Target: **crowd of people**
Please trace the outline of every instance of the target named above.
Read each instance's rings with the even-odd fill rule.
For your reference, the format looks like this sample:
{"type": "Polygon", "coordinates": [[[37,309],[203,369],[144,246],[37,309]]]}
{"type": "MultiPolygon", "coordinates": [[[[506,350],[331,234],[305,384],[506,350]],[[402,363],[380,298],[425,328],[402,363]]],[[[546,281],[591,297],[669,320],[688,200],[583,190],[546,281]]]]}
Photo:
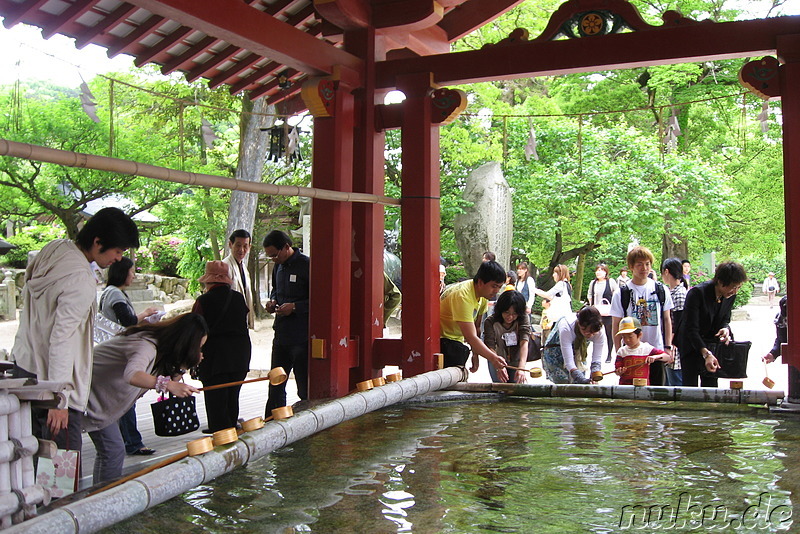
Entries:
{"type": "MultiPolygon", "coordinates": [[[[644,379],[648,385],[716,387],[720,363],[713,351],[731,342],[733,337],[729,324],[736,294],[747,278],[744,268],[737,262],[725,262],[718,265],[711,280],[690,286],[691,263],[677,258],[666,258],[660,265],[661,282],[654,271],[655,257],[646,247],[634,246],[627,254],[626,265],[615,280],[606,264],[598,264],[588,288],[585,304],[575,312],[569,271],[566,265],[557,265],[552,271],[553,285],[547,292],[538,288],[526,262],[518,264],[516,273],[506,271],[490,256],[486,255],[474,278],[446,287],[441,296],[441,348],[446,365],[464,365],[472,353],[471,371],[477,370],[479,356],[488,359],[492,381],[526,382],[527,373],[518,370],[528,361],[540,359],[548,380],[558,384],[576,383],[585,384],[596,383],[602,379],[601,365],[613,362],[622,384],[630,384],[634,378],[644,379]],[[542,298],[541,338],[531,326],[531,313],[536,295],[542,298]],[[486,315],[489,301],[496,299],[493,314],[486,315]]],[[[772,272],[764,284],[764,292],[770,296],[778,287],[772,272]]],[[[779,353],[780,343],[775,341],[778,348],[764,358],[769,362],[779,353]]]]}
{"type": "MultiPolygon", "coordinates": [[[[251,234],[240,228],[229,237],[230,254],[220,261],[208,262],[199,281],[204,287],[191,312],[163,321],[163,313],[151,307],[137,313],[126,291],[136,276],[133,261],[123,255],[127,249],[139,247],[139,232],[133,220],[118,208],[103,208],[87,221],[74,240],[60,239],[47,244],[33,259],[26,270],[20,322],[11,353],[14,377],[32,377],[66,385],[64,409],[32,409],[33,435],[54,441],[60,449],[82,450],[82,431],[87,431],[97,451],[93,476],[96,484],[121,476],[125,454],[152,455],[155,451],[145,446],[136,426],[135,402],[150,389],[164,396],[187,397],[201,390],[182,381],[185,373],[190,372],[206,386],[227,386],[204,391],[208,427],[202,431],[209,433],[239,425],[239,385],[249,370],[251,347],[249,332],[253,327],[253,302],[246,260],[251,248],[251,234]],[[122,333],[94,345],[95,315],[117,324],[122,333]],[[93,265],[107,270],[107,284],[98,301],[93,265]]],[[[272,364],[294,372],[301,400],[307,398],[308,358],[309,260],[283,231],[272,231],[263,241],[264,252],[275,264],[267,309],[275,314],[272,364]]],[[[265,411],[286,405],[285,384],[270,387],[265,411]]]]}
{"type": "MultiPolygon", "coordinates": [[[[136,427],[135,402],[149,390],[182,398],[201,391],[182,380],[189,371],[206,386],[229,386],[204,392],[209,433],[239,425],[239,385],[249,370],[251,351],[250,331],[254,325],[252,287],[247,265],[252,236],[245,230],[235,230],[228,239],[229,253],[223,260],[207,262],[202,278],[203,291],[191,311],[166,321],[153,307],[137,313],[125,290],[135,278],[135,264],[122,254],[140,243],[136,224],[121,210],[106,207],[86,222],[74,240],[59,239],[44,246],[26,269],[21,318],[12,353],[15,377],[33,377],[69,385],[64,409],[34,409],[33,424],[36,436],[55,441],[60,449],[81,450],[81,431],[86,429],[97,451],[94,473],[95,484],[120,477],[125,454],[151,455],[136,427]],[[96,313],[125,329],[120,334],[94,346],[93,324],[96,313]],[[90,265],[108,269],[106,287],[97,303],[96,278],[90,265]]],[[[467,366],[476,373],[481,358],[488,360],[492,381],[526,383],[526,362],[540,358],[548,379],[555,383],[595,383],[602,378],[601,366],[616,357],[615,369],[623,385],[639,378],[655,385],[717,386],[715,348],[733,339],[729,324],[735,295],[747,278],[742,265],[729,261],[717,266],[713,279],[690,287],[690,263],[671,257],[661,262],[661,283],[654,278],[654,255],[645,247],[635,246],[627,254],[626,265],[615,280],[606,264],[597,264],[584,307],[576,311],[568,266],[557,264],[552,271],[553,285],[546,291],[539,288],[527,262],[508,272],[488,252],[473,278],[447,286],[441,272],[440,343],[444,366],[467,366]],[[542,298],[542,317],[538,331],[530,324],[536,296],[542,298]]],[[[262,244],[266,256],[274,262],[271,289],[265,308],[275,316],[271,365],[295,374],[300,400],[308,398],[309,260],[284,232],[275,230],[266,235],[262,244]]],[[[270,386],[264,415],[286,404],[286,383],[270,386]]],[[[399,289],[385,276],[385,321],[400,301],[399,289]]],[[[781,325],[785,336],[785,296],[777,324],[779,339],[765,361],[773,361],[780,353],[781,325]]],[[[780,287],[771,272],[762,287],[772,302],[780,287]]]]}

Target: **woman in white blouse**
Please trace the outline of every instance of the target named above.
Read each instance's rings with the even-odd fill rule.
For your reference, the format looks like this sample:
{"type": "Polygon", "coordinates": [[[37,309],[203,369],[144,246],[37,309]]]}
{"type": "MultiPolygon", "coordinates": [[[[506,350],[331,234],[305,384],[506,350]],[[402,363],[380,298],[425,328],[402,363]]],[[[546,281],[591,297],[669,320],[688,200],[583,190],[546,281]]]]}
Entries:
{"type": "Polygon", "coordinates": [[[616,281],[610,277],[609,270],[605,264],[601,263],[596,266],[596,278],[590,283],[587,295],[588,304],[594,306],[601,314],[607,341],[608,352],[606,363],[610,363],[612,359],[613,345],[612,319],[610,313],[612,296],[620,289],[616,281]]]}
{"type": "Polygon", "coordinates": [[[552,324],[555,324],[560,318],[572,313],[572,306],[571,302],[572,292],[572,287],[569,281],[569,271],[566,265],[560,264],[554,268],[552,276],[556,284],[546,292],[539,289],[535,289],[535,293],[543,298],[551,301],[550,307],[548,311],[548,316],[552,324]]]}
{"type": "Polygon", "coordinates": [[[530,275],[528,265],[526,262],[520,262],[517,266],[517,275],[516,290],[522,294],[526,301],[526,312],[530,319],[531,310],[532,310],[536,294],[536,286],[534,277],[530,275]]]}

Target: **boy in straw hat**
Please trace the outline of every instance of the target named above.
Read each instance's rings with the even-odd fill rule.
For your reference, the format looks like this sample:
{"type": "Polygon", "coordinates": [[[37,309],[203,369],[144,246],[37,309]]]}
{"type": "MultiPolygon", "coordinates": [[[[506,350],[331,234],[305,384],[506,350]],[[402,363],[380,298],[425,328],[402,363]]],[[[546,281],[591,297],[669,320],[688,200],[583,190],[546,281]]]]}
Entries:
{"type": "Polygon", "coordinates": [[[649,384],[649,364],[655,361],[664,361],[668,359],[668,355],[662,350],[654,347],[648,343],[642,341],[642,328],[639,320],[633,317],[624,317],[619,324],[619,329],[616,335],[621,336],[623,345],[618,349],[615,366],[615,372],[620,378],[619,385],[633,385],[633,378],[640,378],[647,379],[649,384]]]}

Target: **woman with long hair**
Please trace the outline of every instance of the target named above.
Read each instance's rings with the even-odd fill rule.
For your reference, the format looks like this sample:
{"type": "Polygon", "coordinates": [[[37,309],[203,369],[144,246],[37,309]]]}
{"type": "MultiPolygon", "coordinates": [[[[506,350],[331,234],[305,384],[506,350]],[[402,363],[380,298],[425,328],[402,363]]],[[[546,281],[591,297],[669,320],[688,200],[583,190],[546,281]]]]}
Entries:
{"type": "MultiPolygon", "coordinates": [[[[158,313],[156,308],[151,307],[137,314],[125,290],[131,285],[135,277],[135,270],[133,261],[126,256],[119,261],[111,264],[108,269],[106,287],[101,295],[99,305],[99,312],[108,319],[125,327],[132,326],[158,313]]],[[[153,455],[156,451],[145,446],[137,427],[135,403],[119,420],[119,425],[125,445],[126,453],[130,455],[153,455]]]]}
{"type": "Polygon", "coordinates": [[[610,278],[609,270],[606,264],[601,263],[596,266],[595,279],[590,283],[587,295],[587,300],[588,304],[595,307],[601,314],[607,341],[608,352],[606,363],[610,363],[612,359],[613,347],[612,317],[610,316],[612,295],[620,289],[617,283],[613,278],[610,278]]]}
{"type": "Polygon", "coordinates": [[[534,278],[529,271],[529,267],[527,262],[520,262],[517,266],[517,275],[516,290],[521,293],[526,303],[526,313],[530,316],[534,303],[536,295],[536,286],[534,278]]]}
{"type": "Polygon", "coordinates": [[[673,305],[670,311],[672,323],[672,340],[665,339],[664,343],[668,346],[673,346],[674,352],[674,362],[665,364],[665,386],[683,386],[680,358],[680,349],[675,345],[674,341],[679,335],[687,291],[687,282],[683,275],[682,264],[679,258],[672,257],[663,261],[661,267],[663,281],[669,287],[673,305]]]}
{"type": "Polygon", "coordinates": [[[536,288],[535,293],[545,299],[549,299],[551,302],[548,314],[551,324],[555,324],[560,318],[572,313],[572,287],[570,283],[570,277],[569,270],[565,264],[559,264],[554,267],[552,275],[555,284],[551,289],[546,292],[536,288]]]}
{"type": "MultiPolygon", "coordinates": [[[[528,349],[531,333],[530,323],[526,311],[526,301],[522,294],[515,290],[508,290],[499,295],[492,314],[484,322],[483,328],[484,344],[506,360],[510,366],[523,368],[527,361],[528,349]]],[[[526,383],[526,372],[509,369],[509,381],[519,383],[526,383]]],[[[497,373],[493,366],[489,366],[490,374],[493,382],[499,382],[497,373]]]]}
{"type": "Polygon", "coordinates": [[[155,324],[143,323],[128,328],[119,335],[94,347],[92,381],[84,425],[95,446],[97,454],[94,466],[94,484],[121,476],[125,453],[125,447],[117,421],[142,396],[149,390],[181,397],[192,395],[197,389],[180,381],[184,372],[198,364],[202,360],[201,349],[209,332],[205,320],[199,314],[188,313],[155,324]]]}

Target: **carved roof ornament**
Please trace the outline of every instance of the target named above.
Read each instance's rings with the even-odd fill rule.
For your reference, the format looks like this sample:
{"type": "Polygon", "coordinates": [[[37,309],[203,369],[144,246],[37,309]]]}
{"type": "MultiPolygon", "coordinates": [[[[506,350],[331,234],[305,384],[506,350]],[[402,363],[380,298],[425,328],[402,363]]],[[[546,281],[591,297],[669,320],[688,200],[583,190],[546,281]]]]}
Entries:
{"type": "MultiPolygon", "coordinates": [[[[553,13],[544,31],[532,41],[550,41],[562,38],[574,39],[616,34],[625,31],[644,31],[668,27],[692,25],[701,23],[685,16],[674,10],[667,11],[662,15],[663,25],[659,26],[652,25],[644,21],[636,7],[627,0],[568,0],[553,13]]],[[[506,38],[495,44],[486,45],[483,47],[511,45],[528,40],[528,31],[518,28],[506,38]]],[[[703,21],[703,23],[713,23],[710,21],[703,21]]]]}
{"type": "Polygon", "coordinates": [[[622,30],[641,31],[680,25],[697,24],[695,20],[684,17],[677,11],[667,11],[662,16],[663,26],[654,26],[644,21],[636,7],[626,0],[569,0],[558,8],[551,17],[547,27],[536,40],[553,40],[560,37],[575,38],[590,37],[620,33],[622,30]]]}
{"type": "Polygon", "coordinates": [[[765,100],[777,100],[781,98],[780,89],[780,76],[779,61],[774,57],[770,56],[766,56],[758,60],[754,60],[747,63],[742,67],[739,73],[739,79],[741,84],[749,91],[755,94],[765,100]]]}
{"type": "Polygon", "coordinates": [[[336,91],[338,86],[338,82],[328,77],[323,78],[311,78],[304,82],[301,91],[301,96],[310,113],[315,117],[334,117],[335,111],[336,91]]]}
{"type": "Polygon", "coordinates": [[[431,93],[432,118],[432,122],[442,125],[447,125],[457,118],[464,110],[468,103],[467,94],[460,89],[440,88],[431,93]]]}

